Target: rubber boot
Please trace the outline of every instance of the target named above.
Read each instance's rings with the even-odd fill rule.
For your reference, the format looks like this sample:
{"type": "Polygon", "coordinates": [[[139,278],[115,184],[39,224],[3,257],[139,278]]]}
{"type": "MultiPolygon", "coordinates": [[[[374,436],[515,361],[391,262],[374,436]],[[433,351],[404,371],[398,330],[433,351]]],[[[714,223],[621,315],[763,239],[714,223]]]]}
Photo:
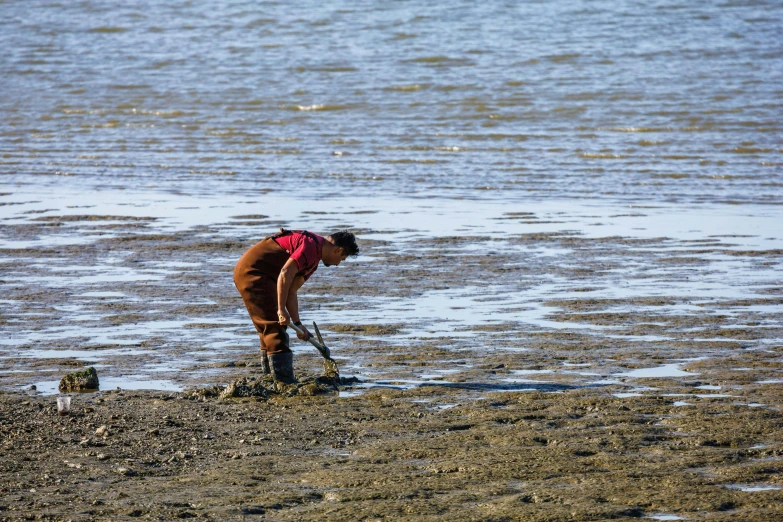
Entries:
{"type": "Polygon", "coordinates": [[[277,381],[286,384],[293,384],[297,382],[294,376],[293,367],[293,352],[282,352],[280,353],[269,354],[269,359],[271,363],[273,378],[277,381]]]}
{"type": "Polygon", "coordinates": [[[271,373],[270,364],[267,354],[267,351],[262,349],[261,351],[262,365],[262,374],[264,375],[268,375],[271,373]]]}

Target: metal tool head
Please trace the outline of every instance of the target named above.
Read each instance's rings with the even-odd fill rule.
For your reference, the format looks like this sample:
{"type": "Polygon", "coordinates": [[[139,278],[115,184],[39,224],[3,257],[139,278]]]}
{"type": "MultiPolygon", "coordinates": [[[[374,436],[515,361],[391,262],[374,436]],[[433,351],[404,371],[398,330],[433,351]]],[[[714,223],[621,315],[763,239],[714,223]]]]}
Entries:
{"type": "Polygon", "coordinates": [[[323,348],[326,353],[321,352],[324,357],[324,368],[326,376],[333,379],[339,379],[339,370],[335,361],[331,358],[329,349],[323,339],[317,324],[313,320],[313,327],[319,343],[323,348]]]}
{"type": "Polygon", "coordinates": [[[323,339],[319,329],[314,320],[313,322],[313,326],[316,333],[317,338],[320,344],[324,347],[326,347],[326,345],[323,339]]]}

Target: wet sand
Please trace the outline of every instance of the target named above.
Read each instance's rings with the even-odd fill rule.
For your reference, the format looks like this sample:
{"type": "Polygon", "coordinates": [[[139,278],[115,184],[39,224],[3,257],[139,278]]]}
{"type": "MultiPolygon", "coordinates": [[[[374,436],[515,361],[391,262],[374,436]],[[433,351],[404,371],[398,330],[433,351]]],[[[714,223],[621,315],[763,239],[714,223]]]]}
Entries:
{"type": "MultiPolygon", "coordinates": [[[[289,222],[250,213],[178,230],[167,230],[159,217],[53,211],[6,220],[4,250],[0,421],[4,435],[0,465],[0,520],[166,518],[310,520],[323,519],[594,520],[651,517],[697,520],[772,520],[783,516],[781,417],[783,399],[780,250],[769,236],[713,235],[707,229],[677,236],[601,234],[600,228],[647,224],[644,211],[620,217],[498,212],[459,234],[369,228],[374,211],[337,216],[359,234],[363,255],[334,271],[321,267],[300,295],[304,317],[317,319],[343,374],[362,381],[329,396],[218,400],[193,391],[259,374],[258,343],[231,282],[232,265],[258,234],[289,222]],[[98,368],[102,392],[74,395],[72,416],[57,417],[53,394],[62,374],[90,365],[98,368]],[[35,239],[55,240],[60,235],[64,244],[46,248],[35,239]]],[[[322,358],[303,343],[295,345],[297,372],[304,377],[318,375],[322,358]]],[[[315,212],[313,220],[334,218],[315,212]]]]}
{"type": "MultiPolygon", "coordinates": [[[[701,398],[695,380],[669,387],[665,381],[652,381],[659,389],[684,396],[668,397],[646,395],[632,399],[612,397],[618,386],[584,388],[552,385],[547,391],[475,393],[473,386],[443,383],[409,390],[375,389],[348,399],[327,396],[220,401],[159,392],[106,392],[76,397],[73,415],[59,418],[49,398],[4,393],[2,404],[3,446],[0,516],[3,520],[38,519],[64,520],[197,518],[207,520],[249,519],[290,520],[442,520],[599,520],[674,515],[690,520],[775,520],[783,516],[779,409],[783,385],[750,385],[728,372],[713,377],[732,398],[701,398]],[[764,406],[750,407],[749,402],[763,401],[764,406]],[[106,425],[106,436],[95,432],[106,425]],[[685,398],[688,406],[674,405],[685,398]]],[[[750,354],[737,362],[751,366],[761,361],[750,354]]],[[[485,369],[484,374],[505,370],[485,369]]]]}

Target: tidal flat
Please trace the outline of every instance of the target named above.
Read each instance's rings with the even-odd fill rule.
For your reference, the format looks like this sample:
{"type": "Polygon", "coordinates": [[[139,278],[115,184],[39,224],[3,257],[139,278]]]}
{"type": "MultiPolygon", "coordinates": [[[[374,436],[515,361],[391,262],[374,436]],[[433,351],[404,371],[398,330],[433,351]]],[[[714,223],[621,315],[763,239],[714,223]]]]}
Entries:
{"type": "MultiPolygon", "coordinates": [[[[397,206],[359,202],[337,214],[249,209],[232,208],[195,222],[158,215],[142,205],[123,215],[121,204],[94,213],[53,207],[36,214],[33,202],[8,211],[4,224],[0,366],[0,421],[4,435],[0,457],[0,520],[168,519],[373,520],[594,520],[644,518],[695,520],[772,520],[783,516],[781,417],[783,378],[779,240],[761,226],[756,234],[740,234],[720,224],[670,226],[669,209],[631,212],[543,204],[521,217],[500,205],[436,203],[399,200],[397,206]],[[203,390],[260,374],[257,339],[230,279],[235,260],[264,234],[295,222],[321,233],[347,225],[359,234],[361,255],[335,270],[322,267],[300,293],[303,318],[317,320],[343,375],[359,380],[325,395],[221,400],[203,390]],[[99,370],[101,392],[74,395],[71,416],[57,416],[54,393],[63,374],[89,366],[99,370]],[[417,226],[414,218],[437,217],[417,226]]],[[[322,358],[308,345],[295,342],[295,368],[302,380],[320,375],[322,358]]],[[[211,202],[196,198],[188,206],[208,210],[211,202]]],[[[745,228],[739,208],[735,227],[745,228]]]]}
{"type": "MultiPolygon", "coordinates": [[[[1,2],[2,74],[0,78],[0,499],[0,520],[254,520],[606,520],[779,520],[781,516],[781,450],[783,193],[780,94],[782,2],[668,2],[411,2],[303,0],[299,2],[25,2],[1,2]],[[299,295],[304,322],[317,321],[345,380],[328,395],[286,397],[262,392],[255,398],[220,400],[213,391],[235,382],[259,383],[258,341],[231,279],[233,265],[248,247],[282,227],[325,233],[348,227],[358,235],[362,254],[337,269],[320,268],[299,295]],[[62,376],[92,367],[99,373],[100,392],[72,395],[72,415],[58,417],[54,407],[62,376]]],[[[322,372],[322,358],[307,344],[294,342],[296,373],[308,383],[322,372]]]]}

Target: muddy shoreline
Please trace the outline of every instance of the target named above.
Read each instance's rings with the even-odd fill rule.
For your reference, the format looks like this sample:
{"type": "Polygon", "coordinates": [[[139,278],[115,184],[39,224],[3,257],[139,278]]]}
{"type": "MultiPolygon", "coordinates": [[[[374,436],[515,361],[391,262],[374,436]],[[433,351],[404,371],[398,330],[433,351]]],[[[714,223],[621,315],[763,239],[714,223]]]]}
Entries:
{"type": "MultiPolygon", "coordinates": [[[[674,406],[676,397],[641,396],[631,399],[612,396],[618,386],[566,387],[556,393],[543,391],[475,393],[470,386],[424,386],[410,390],[375,388],[360,396],[345,398],[329,396],[218,401],[181,393],[113,391],[75,396],[73,415],[59,418],[50,398],[14,392],[2,394],[0,417],[3,430],[0,520],[172,519],[176,518],[225,519],[322,520],[324,516],[342,520],[438,520],[445,516],[459,520],[619,520],[667,514],[690,520],[772,520],[783,516],[783,448],[780,444],[782,384],[750,386],[736,382],[731,399],[690,398],[688,406],[674,406]],[[748,407],[748,400],[763,401],[766,407],[748,407]],[[95,434],[104,425],[106,435],[95,434]]],[[[673,388],[664,391],[692,393],[693,389],[673,388]]]]}

